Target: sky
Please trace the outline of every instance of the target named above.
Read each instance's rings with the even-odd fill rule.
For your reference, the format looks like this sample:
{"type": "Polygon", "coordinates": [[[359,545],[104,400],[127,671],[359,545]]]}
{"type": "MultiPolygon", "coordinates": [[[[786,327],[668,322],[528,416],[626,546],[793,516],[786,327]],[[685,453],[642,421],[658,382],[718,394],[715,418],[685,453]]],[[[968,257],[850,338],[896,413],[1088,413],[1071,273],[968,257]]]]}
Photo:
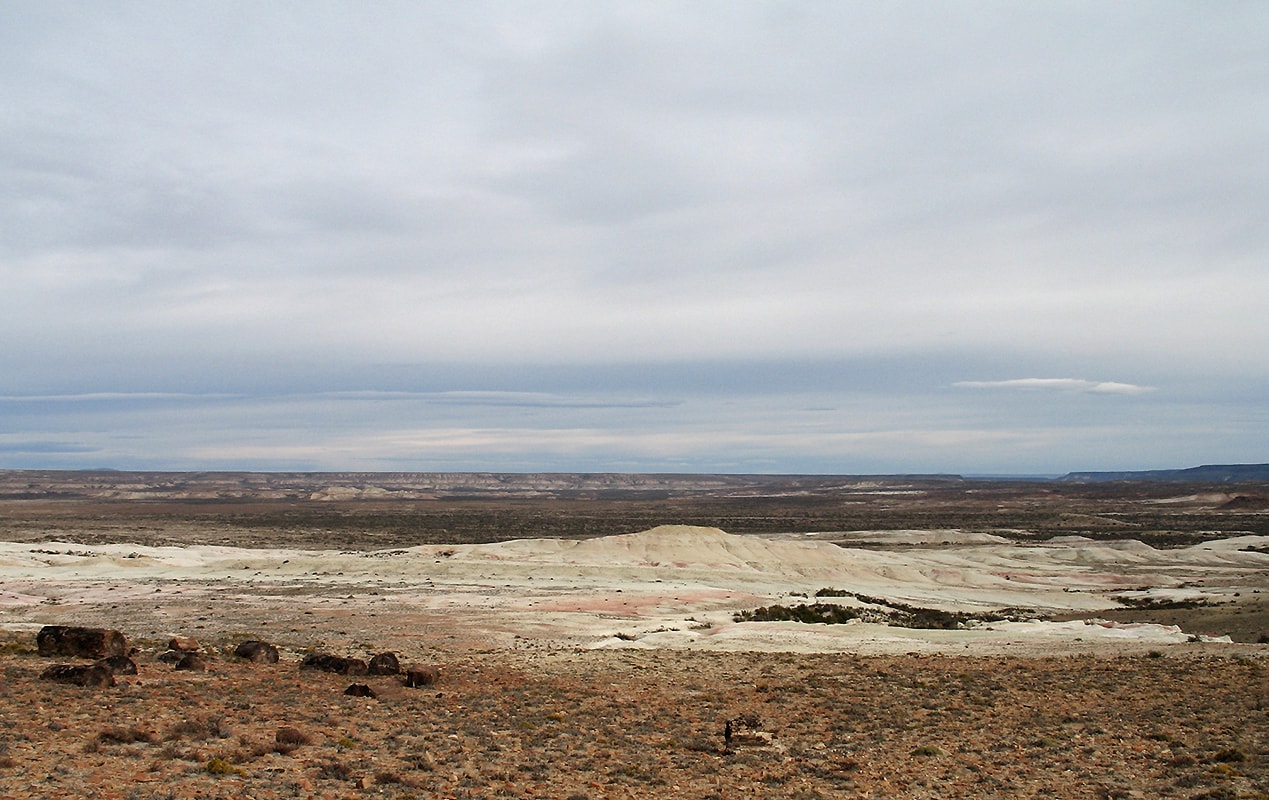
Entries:
{"type": "Polygon", "coordinates": [[[1039,474],[1269,462],[1269,4],[1258,2],[719,1],[667,2],[0,2],[0,468],[206,470],[1039,474]]]}

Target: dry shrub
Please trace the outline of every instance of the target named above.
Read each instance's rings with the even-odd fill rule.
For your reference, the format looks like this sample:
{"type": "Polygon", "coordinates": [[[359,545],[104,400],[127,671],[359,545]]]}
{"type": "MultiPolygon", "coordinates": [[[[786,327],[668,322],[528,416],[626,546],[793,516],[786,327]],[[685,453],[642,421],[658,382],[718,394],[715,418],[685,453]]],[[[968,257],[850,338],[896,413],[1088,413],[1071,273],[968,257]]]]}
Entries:
{"type": "Polygon", "coordinates": [[[344,763],[337,760],[330,760],[320,765],[317,769],[317,775],[320,779],[329,780],[347,781],[351,779],[353,771],[351,767],[344,763]]]}
{"type": "Polygon", "coordinates": [[[207,762],[204,769],[209,773],[217,776],[232,775],[236,775],[240,776],[245,774],[243,770],[226,760],[218,757],[214,757],[207,762]]]}
{"type": "Polygon", "coordinates": [[[191,718],[175,724],[169,730],[166,737],[169,741],[188,739],[199,741],[204,741],[212,739],[228,738],[231,734],[225,726],[223,718],[219,716],[208,716],[203,718],[191,718]]]}
{"type": "Polygon", "coordinates": [[[409,788],[418,788],[419,784],[394,772],[388,771],[381,771],[375,774],[374,782],[378,785],[384,786],[389,785],[397,785],[409,788]]]}
{"type": "Polygon", "coordinates": [[[96,741],[102,744],[130,744],[139,742],[150,744],[158,743],[158,738],[154,732],[135,727],[127,728],[120,726],[112,726],[101,731],[97,734],[96,741]]]}
{"type": "Polygon", "coordinates": [[[303,746],[311,744],[311,737],[294,727],[280,727],[276,733],[274,751],[283,754],[288,754],[303,746]]]}

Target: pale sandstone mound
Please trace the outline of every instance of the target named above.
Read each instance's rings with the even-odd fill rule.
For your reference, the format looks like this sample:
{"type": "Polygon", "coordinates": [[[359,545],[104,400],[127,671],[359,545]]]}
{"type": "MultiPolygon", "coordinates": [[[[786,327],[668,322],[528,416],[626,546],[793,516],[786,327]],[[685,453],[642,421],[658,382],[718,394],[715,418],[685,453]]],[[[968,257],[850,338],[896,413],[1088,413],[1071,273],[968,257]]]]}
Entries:
{"type": "Polygon", "coordinates": [[[643,532],[579,541],[572,548],[561,553],[564,559],[574,563],[635,565],[640,566],[701,566],[743,568],[774,572],[800,572],[809,569],[818,570],[834,564],[845,567],[852,561],[849,552],[828,543],[774,541],[760,537],[730,534],[716,528],[682,525],[664,525],[643,532]]]}
{"type": "Polygon", "coordinates": [[[860,553],[825,542],[774,540],[762,537],[730,534],[716,528],[684,525],[664,525],[646,531],[581,540],[521,540],[474,547],[469,553],[470,557],[503,561],[528,561],[561,566],[646,569],[650,568],[698,571],[759,573],[774,576],[826,576],[860,568],[860,553]]]}

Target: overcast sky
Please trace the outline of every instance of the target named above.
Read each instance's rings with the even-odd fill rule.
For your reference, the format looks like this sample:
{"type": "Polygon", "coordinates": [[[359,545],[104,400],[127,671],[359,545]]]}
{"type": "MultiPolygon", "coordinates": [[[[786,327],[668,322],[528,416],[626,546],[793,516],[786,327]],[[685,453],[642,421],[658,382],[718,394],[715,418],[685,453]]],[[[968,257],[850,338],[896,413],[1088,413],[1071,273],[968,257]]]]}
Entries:
{"type": "Polygon", "coordinates": [[[1048,473],[1269,461],[1269,4],[1262,2],[489,2],[0,2],[0,468],[197,469],[1048,473]]]}

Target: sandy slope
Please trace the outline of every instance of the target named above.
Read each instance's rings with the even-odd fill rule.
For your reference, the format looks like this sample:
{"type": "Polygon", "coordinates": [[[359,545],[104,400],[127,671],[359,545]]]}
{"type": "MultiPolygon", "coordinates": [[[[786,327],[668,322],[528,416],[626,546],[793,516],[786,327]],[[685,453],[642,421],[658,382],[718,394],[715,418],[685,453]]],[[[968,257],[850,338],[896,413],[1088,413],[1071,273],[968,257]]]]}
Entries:
{"type": "Polygon", "coordinates": [[[820,540],[731,535],[713,528],[664,526],[640,533],[580,541],[542,539],[462,546],[429,546],[369,553],[212,547],[0,543],[0,626],[25,629],[47,623],[106,624],[153,638],[193,630],[209,635],[265,631],[297,647],[369,637],[417,644],[423,629],[437,646],[690,648],[697,649],[892,652],[1036,651],[1095,645],[1154,645],[1185,642],[1190,636],[1176,628],[1068,623],[999,623],[966,631],[917,631],[863,623],[836,626],[731,622],[734,611],[766,604],[808,602],[816,589],[829,586],[916,605],[974,611],[1016,608],[1087,614],[1121,606],[1114,596],[1124,593],[1221,600],[1266,588],[1269,554],[1247,549],[1267,547],[1269,537],[1241,537],[1175,550],[1157,550],[1138,542],[1057,541],[1039,545],[1019,545],[934,531],[934,539],[909,532],[873,537],[868,549],[846,548],[820,540]]]}

